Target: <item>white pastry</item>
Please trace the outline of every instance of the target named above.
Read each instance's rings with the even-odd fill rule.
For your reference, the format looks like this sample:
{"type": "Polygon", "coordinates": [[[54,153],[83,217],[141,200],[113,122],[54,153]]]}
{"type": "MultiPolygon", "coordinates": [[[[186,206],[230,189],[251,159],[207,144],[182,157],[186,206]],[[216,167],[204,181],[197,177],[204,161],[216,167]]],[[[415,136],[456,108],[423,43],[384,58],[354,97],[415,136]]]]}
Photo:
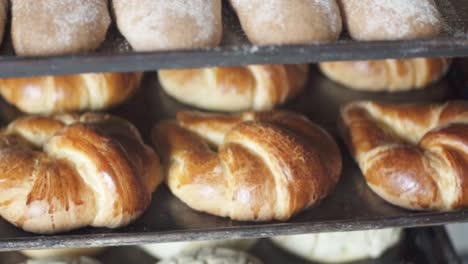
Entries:
{"type": "Polygon", "coordinates": [[[190,254],[187,253],[180,256],[160,261],[156,264],[262,264],[262,262],[246,253],[224,248],[204,248],[190,254]]]}

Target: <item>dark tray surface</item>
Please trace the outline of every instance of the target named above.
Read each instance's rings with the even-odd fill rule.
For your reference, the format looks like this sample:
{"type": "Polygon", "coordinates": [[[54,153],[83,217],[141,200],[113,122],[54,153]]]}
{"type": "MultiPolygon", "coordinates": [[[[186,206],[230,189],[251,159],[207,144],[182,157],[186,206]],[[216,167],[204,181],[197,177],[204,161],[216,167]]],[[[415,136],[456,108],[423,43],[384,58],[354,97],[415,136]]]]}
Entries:
{"type": "MultiPolygon", "coordinates": [[[[404,237],[400,243],[394,247],[388,250],[379,259],[371,259],[347,263],[350,264],[386,264],[405,263],[418,264],[459,263],[458,258],[443,227],[437,227],[435,228],[427,228],[409,229],[405,231],[404,237]]],[[[99,260],[104,264],[127,264],[131,263],[148,264],[154,264],[157,260],[140,249],[136,247],[113,247],[106,250],[94,258],[99,260]]],[[[314,264],[317,262],[310,262],[295,256],[284,251],[276,246],[268,239],[260,239],[250,251],[251,254],[258,257],[266,264],[314,264]]],[[[6,253],[0,253],[0,264],[16,264],[26,260],[26,257],[17,252],[8,252],[6,253]]]]}
{"type": "Polygon", "coordinates": [[[431,57],[440,56],[455,57],[468,56],[468,2],[464,0],[436,0],[440,10],[445,20],[445,31],[439,36],[434,38],[419,40],[364,42],[353,41],[344,33],[339,41],[329,44],[297,46],[273,46],[259,47],[250,44],[240,27],[239,22],[226,2],[224,12],[224,37],[220,47],[213,49],[202,49],[187,51],[155,52],[143,53],[133,52],[128,44],[118,31],[115,25],[110,28],[106,41],[98,51],[78,55],[31,58],[14,56],[11,41],[7,30],[5,40],[0,52],[0,77],[26,76],[56,74],[66,74],[88,72],[129,71],[140,71],[167,68],[178,68],[212,66],[256,64],[289,63],[309,63],[321,61],[371,59],[383,58],[431,57]]]}
{"type": "MultiPolygon", "coordinates": [[[[344,162],[343,174],[336,190],[318,206],[307,210],[285,223],[274,222],[260,223],[238,222],[197,212],[189,208],[172,195],[165,186],[161,186],[154,195],[152,204],[145,214],[134,223],[125,228],[115,230],[88,228],[51,236],[39,236],[21,231],[3,220],[0,220],[0,250],[15,250],[25,248],[63,247],[81,247],[115,245],[125,245],[155,242],[164,242],[190,240],[203,240],[250,237],[266,237],[280,235],[332,231],[374,229],[388,227],[408,227],[436,225],[452,222],[468,221],[468,210],[453,212],[422,212],[410,211],[395,207],[383,201],[368,188],[359,169],[351,159],[345,147],[341,146],[344,162]]],[[[339,106],[347,102],[360,99],[370,99],[396,102],[439,101],[456,97],[456,90],[452,89],[448,78],[424,90],[400,94],[374,93],[355,92],[336,84],[319,74],[316,69],[312,68],[308,88],[297,98],[284,107],[301,112],[325,128],[337,137],[336,124],[339,106]]],[[[132,121],[147,138],[152,124],[161,119],[172,117],[177,111],[193,109],[177,102],[167,96],[157,85],[156,74],[147,74],[141,89],[129,102],[111,111],[132,121]]],[[[0,112],[5,123],[19,114],[10,106],[0,103],[0,112]]],[[[453,79],[457,79],[456,71],[452,71],[453,79]]]]}

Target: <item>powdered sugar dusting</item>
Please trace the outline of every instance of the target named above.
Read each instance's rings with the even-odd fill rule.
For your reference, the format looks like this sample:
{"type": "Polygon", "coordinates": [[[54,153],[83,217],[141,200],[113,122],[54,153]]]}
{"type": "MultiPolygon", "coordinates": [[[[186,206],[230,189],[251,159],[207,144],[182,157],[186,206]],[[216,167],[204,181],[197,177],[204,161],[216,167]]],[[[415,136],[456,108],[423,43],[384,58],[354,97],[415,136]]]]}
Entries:
{"type": "MultiPolygon", "coordinates": [[[[231,0],[231,3],[237,8],[244,8],[254,14],[255,23],[261,24],[266,23],[275,23],[280,28],[285,28],[286,22],[290,17],[291,12],[287,12],[295,5],[296,0],[259,0],[255,1],[249,0],[231,0]]],[[[324,13],[329,22],[330,28],[333,33],[337,33],[341,28],[341,18],[339,14],[335,0],[300,0],[304,3],[309,4],[312,9],[324,13]]]]}
{"type": "Polygon", "coordinates": [[[437,25],[440,21],[440,15],[434,3],[430,0],[372,0],[365,10],[367,21],[366,27],[365,29],[366,33],[383,30],[395,37],[403,37],[409,33],[411,25],[408,22],[409,19],[413,20],[415,24],[437,25]]]}
{"type": "Polygon", "coordinates": [[[193,41],[196,42],[212,38],[216,32],[218,24],[217,18],[215,10],[216,5],[216,1],[210,0],[141,0],[139,1],[120,1],[119,5],[119,12],[126,12],[127,19],[133,24],[132,30],[136,32],[131,34],[139,35],[142,38],[147,37],[153,39],[157,39],[161,46],[169,48],[173,45],[168,37],[167,29],[174,27],[173,24],[178,22],[173,19],[187,17],[193,19],[198,29],[198,33],[193,41]]]}
{"type": "Polygon", "coordinates": [[[27,0],[15,0],[13,5],[16,10],[27,10],[27,13],[31,14],[36,13],[53,21],[53,25],[55,28],[55,38],[48,38],[44,40],[48,42],[47,44],[54,44],[58,43],[64,45],[64,46],[71,45],[76,39],[77,32],[86,28],[91,31],[97,25],[96,21],[102,19],[99,17],[103,10],[107,10],[107,5],[106,1],[98,0],[80,0],[78,5],[76,0],[54,0],[40,1],[40,4],[34,4],[35,1],[27,0]]]}

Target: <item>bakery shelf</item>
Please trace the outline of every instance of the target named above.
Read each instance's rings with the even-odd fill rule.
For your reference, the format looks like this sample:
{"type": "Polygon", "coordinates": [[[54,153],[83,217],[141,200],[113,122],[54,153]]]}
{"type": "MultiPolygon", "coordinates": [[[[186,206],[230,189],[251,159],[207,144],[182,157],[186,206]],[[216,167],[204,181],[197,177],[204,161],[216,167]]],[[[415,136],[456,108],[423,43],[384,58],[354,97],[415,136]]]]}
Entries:
{"type": "Polygon", "coordinates": [[[229,65],[288,63],[309,63],[321,61],[342,60],[375,59],[379,58],[431,57],[439,56],[454,57],[468,56],[468,3],[464,0],[436,0],[440,10],[445,20],[445,32],[440,36],[432,39],[380,42],[359,42],[351,40],[344,34],[339,41],[331,44],[298,46],[272,46],[260,47],[251,45],[246,39],[235,16],[226,3],[224,12],[224,38],[220,47],[213,49],[205,49],[185,51],[139,53],[131,51],[128,44],[120,34],[114,24],[110,30],[106,41],[98,51],[70,56],[38,57],[31,58],[14,56],[11,41],[8,37],[0,51],[0,77],[68,74],[85,72],[128,71],[145,71],[166,68],[178,68],[229,65]]]}
{"type": "MultiPolygon", "coordinates": [[[[419,212],[400,209],[385,202],[373,193],[367,186],[359,169],[352,160],[345,147],[341,143],[341,149],[344,161],[344,168],[341,180],[335,191],[318,206],[307,210],[285,223],[274,222],[260,223],[238,222],[193,211],[171,195],[166,186],[161,186],[153,196],[153,202],[144,215],[134,223],[125,228],[115,230],[87,228],[67,233],[49,236],[34,235],[22,231],[0,219],[0,250],[6,251],[27,248],[86,247],[116,245],[128,245],[145,243],[193,240],[207,240],[250,237],[266,237],[280,235],[332,231],[375,229],[387,227],[409,227],[439,225],[451,222],[468,221],[468,210],[453,212],[419,212]]],[[[338,85],[321,75],[316,68],[312,67],[307,89],[284,108],[303,113],[329,131],[339,140],[336,129],[336,122],[340,105],[350,101],[367,99],[397,102],[432,101],[441,101],[451,98],[461,98],[450,80],[460,80],[456,68],[451,72],[451,76],[424,90],[397,94],[356,92],[338,85]]],[[[158,120],[173,117],[177,111],[194,109],[181,104],[170,98],[158,87],[156,74],[148,72],[145,76],[141,89],[129,102],[110,111],[132,121],[147,139],[151,126],[158,120]]],[[[0,118],[5,123],[18,116],[18,111],[0,101],[0,118]]]]}
{"type": "MultiPolygon", "coordinates": [[[[380,264],[403,263],[423,263],[427,264],[448,263],[454,264],[460,262],[443,227],[436,227],[434,228],[427,228],[409,229],[405,231],[404,237],[399,244],[385,252],[380,258],[373,260],[365,260],[353,262],[349,262],[349,264],[380,264]]],[[[249,252],[258,257],[266,264],[315,264],[294,256],[278,248],[269,239],[261,239],[249,252]]],[[[135,247],[117,247],[108,249],[95,257],[104,264],[110,263],[115,264],[139,263],[142,264],[154,264],[156,259],[150,256],[141,250],[135,247]]],[[[0,253],[0,264],[16,264],[26,260],[26,257],[17,252],[7,252],[5,253],[0,253]]]]}

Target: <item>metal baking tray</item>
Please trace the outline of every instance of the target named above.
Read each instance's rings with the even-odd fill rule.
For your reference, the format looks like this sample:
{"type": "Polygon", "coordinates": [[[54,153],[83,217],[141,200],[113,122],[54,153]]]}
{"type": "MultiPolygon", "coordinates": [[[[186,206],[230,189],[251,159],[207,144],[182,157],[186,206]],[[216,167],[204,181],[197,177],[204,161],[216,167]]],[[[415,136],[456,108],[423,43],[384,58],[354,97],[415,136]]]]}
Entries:
{"type": "MultiPolygon", "coordinates": [[[[405,230],[404,237],[400,243],[385,252],[380,258],[351,262],[347,264],[392,264],[396,263],[429,264],[437,264],[442,263],[453,264],[460,263],[459,259],[445,230],[442,226],[433,228],[421,228],[405,230]]],[[[276,246],[268,239],[260,239],[249,252],[259,258],[266,264],[316,264],[295,256],[284,251],[276,246]]],[[[154,264],[157,260],[140,249],[136,247],[114,247],[106,250],[102,253],[95,257],[104,264],[126,264],[130,263],[149,264],[154,264]]],[[[17,264],[28,259],[20,253],[16,252],[8,252],[6,253],[0,253],[0,264],[17,264]]]]}
{"type": "MultiPolygon", "coordinates": [[[[193,240],[203,240],[251,237],[266,237],[280,235],[332,231],[374,229],[388,227],[409,227],[435,225],[451,222],[468,221],[468,210],[453,212],[422,212],[410,211],[395,207],[382,200],[368,188],[359,169],[350,156],[338,137],[336,129],[339,107],[348,101],[367,99],[397,102],[432,101],[442,101],[446,99],[459,97],[450,80],[458,79],[458,71],[452,71],[451,76],[423,90],[397,94],[355,92],[329,80],[312,67],[307,87],[303,93],[282,108],[304,113],[312,120],[321,125],[334,135],[340,144],[344,162],[343,174],[335,191],[316,207],[306,210],[286,223],[274,222],[259,223],[245,222],[238,222],[194,211],[175,198],[165,186],[161,186],[154,194],[152,204],[141,218],[127,227],[115,230],[106,229],[86,228],[67,233],[48,236],[35,235],[21,231],[0,218],[0,250],[16,250],[26,248],[67,247],[84,247],[118,245],[128,245],[155,242],[163,242],[193,240]]],[[[139,91],[129,102],[109,111],[133,122],[147,139],[152,125],[159,120],[173,117],[177,111],[194,109],[177,102],[166,95],[159,87],[155,73],[147,73],[139,91]]],[[[0,118],[4,124],[19,115],[18,111],[0,101],[0,118]]]]}
{"type": "Polygon", "coordinates": [[[251,44],[246,38],[234,13],[225,0],[223,13],[224,35],[222,43],[218,48],[181,51],[139,53],[133,52],[128,44],[113,24],[110,29],[105,43],[97,51],[83,54],[62,56],[28,58],[15,56],[12,47],[11,40],[7,30],[5,40],[0,51],[0,77],[67,74],[89,72],[126,71],[141,71],[168,68],[177,68],[230,65],[289,63],[308,63],[331,60],[348,60],[407,57],[431,57],[438,56],[455,57],[468,56],[468,2],[464,0],[436,0],[445,21],[445,30],[440,36],[428,39],[395,41],[361,42],[352,40],[344,33],[339,41],[330,44],[289,46],[271,46],[259,47],[251,44]]]}

